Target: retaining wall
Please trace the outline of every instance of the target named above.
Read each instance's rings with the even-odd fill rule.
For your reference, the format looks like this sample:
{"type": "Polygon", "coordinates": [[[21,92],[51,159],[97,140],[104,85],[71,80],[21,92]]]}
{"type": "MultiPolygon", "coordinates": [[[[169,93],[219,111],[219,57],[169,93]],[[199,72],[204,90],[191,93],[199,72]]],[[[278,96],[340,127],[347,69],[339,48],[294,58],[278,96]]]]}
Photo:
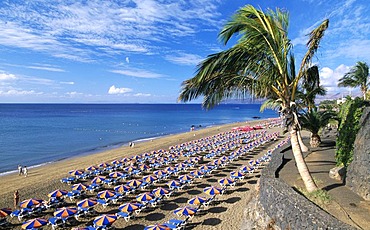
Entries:
{"type": "Polygon", "coordinates": [[[283,162],[283,154],[279,148],[272,154],[272,158],[270,162],[262,171],[260,181],[260,202],[268,215],[274,220],[276,225],[283,229],[352,229],[357,229],[338,220],[326,212],[298,193],[288,185],[281,179],[274,176],[283,162]]]}

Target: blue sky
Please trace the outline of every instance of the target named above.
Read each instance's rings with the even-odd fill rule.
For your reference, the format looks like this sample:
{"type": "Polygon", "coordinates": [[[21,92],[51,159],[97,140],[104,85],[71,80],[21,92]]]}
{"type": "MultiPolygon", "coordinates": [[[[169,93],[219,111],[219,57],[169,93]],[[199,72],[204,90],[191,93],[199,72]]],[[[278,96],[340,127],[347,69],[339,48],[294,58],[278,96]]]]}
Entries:
{"type": "MultiPolygon", "coordinates": [[[[251,4],[264,10],[277,7],[286,9],[290,14],[290,24],[289,35],[294,45],[294,50],[298,63],[305,50],[306,34],[326,18],[330,18],[330,24],[314,62],[319,65],[322,83],[328,90],[327,98],[349,93],[348,89],[336,87],[338,79],[358,61],[364,61],[370,64],[370,5],[367,0],[282,0],[278,1],[268,0],[261,1],[221,0],[50,0],[1,0],[0,8],[0,103],[29,103],[47,102],[56,103],[175,103],[183,81],[193,76],[198,63],[208,55],[227,48],[217,41],[217,36],[223,25],[239,8],[247,4],[251,4]]],[[[359,94],[359,90],[351,90],[353,95],[359,94]]]]}

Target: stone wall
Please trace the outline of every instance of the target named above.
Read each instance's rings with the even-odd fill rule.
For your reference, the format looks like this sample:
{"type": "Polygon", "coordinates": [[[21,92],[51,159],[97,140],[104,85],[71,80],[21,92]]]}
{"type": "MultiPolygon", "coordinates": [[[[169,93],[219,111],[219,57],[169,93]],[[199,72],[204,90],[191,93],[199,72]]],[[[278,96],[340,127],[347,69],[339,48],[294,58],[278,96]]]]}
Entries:
{"type": "Polygon", "coordinates": [[[298,193],[279,178],[275,178],[275,174],[283,162],[283,153],[279,152],[275,152],[270,162],[262,171],[260,182],[260,202],[266,212],[274,221],[274,223],[282,229],[352,229],[356,229],[338,220],[314,204],[298,193]]]}
{"type": "Polygon", "coordinates": [[[349,166],[347,171],[346,184],[349,187],[356,193],[358,194],[366,200],[370,200],[370,106],[364,109],[362,116],[360,120],[360,129],[357,135],[355,140],[354,147],[353,161],[349,166]]]}

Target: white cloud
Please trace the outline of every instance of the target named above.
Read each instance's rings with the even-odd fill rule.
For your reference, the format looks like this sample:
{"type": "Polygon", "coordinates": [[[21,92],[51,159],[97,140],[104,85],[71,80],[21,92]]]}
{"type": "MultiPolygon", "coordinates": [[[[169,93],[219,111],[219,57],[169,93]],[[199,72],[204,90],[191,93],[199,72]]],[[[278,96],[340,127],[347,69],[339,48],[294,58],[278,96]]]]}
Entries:
{"type": "Polygon", "coordinates": [[[71,97],[73,97],[79,95],[83,95],[83,93],[75,92],[77,91],[71,91],[73,92],[68,92],[65,94],[71,97]]]}
{"type": "Polygon", "coordinates": [[[18,78],[16,76],[12,74],[0,73],[0,81],[4,81],[15,80],[18,78]]]}
{"type": "Polygon", "coordinates": [[[164,77],[164,75],[152,72],[147,71],[147,70],[134,69],[131,69],[127,70],[111,70],[110,72],[119,74],[133,77],[142,78],[151,78],[151,79],[155,78],[159,78],[164,77]]]}
{"type": "Polygon", "coordinates": [[[74,85],[76,83],[74,82],[60,82],[60,84],[74,85]]]}
{"type": "Polygon", "coordinates": [[[115,85],[113,85],[109,88],[108,93],[109,94],[125,94],[133,91],[132,89],[128,88],[116,88],[115,85]]]}
{"type": "Polygon", "coordinates": [[[319,97],[319,98],[324,99],[333,99],[348,95],[359,96],[360,92],[358,88],[338,87],[338,80],[344,76],[350,69],[351,67],[342,64],[337,67],[338,68],[332,69],[328,67],[325,67],[320,70],[320,81],[321,85],[325,87],[327,91],[327,95],[323,97],[319,97]]]}
{"type": "Polygon", "coordinates": [[[150,97],[151,95],[152,94],[142,93],[137,93],[132,96],[139,97],[150,97]]]}
{"type": "Polygon", "coordinates": [[[176,55],[168,55],[164,57],[169,61],[177,64],[186,65],[196,65],[200,63],[203,59],[201,56],[193,54],[181,53],[180,53],[176,55]]]}
{"type": "Polygon", "coordinates": [[[0,95],[12,96],[27,95],[39,95],[44,93],[42,92],[37,92],[33,90],[25,90],[9,89],[11,90],[3,91],[0,90],[0,95]]]}
{"type": "Polygon", "coordinates": [[[220,0],[200,0],[179,1],[167,0],[163,1],[145,0],[123,1],[110,1],[92,0],[86,1],[77,0],[73,1],[43,1],[41,5],[39,1],[29,1],[25,5],[23,1],[9,1],[3,2],[0,8],[0,45],[22,48],[47,53],[55,57],[65,58],[82,62],[89,62],[102,55],[114,55],[116,50],[121,51],[144,53],[152,53],[151,49],[159,49],[151,42],[156,41],[166,41],[185,36],[192,36],[200,30],[203,25],[209,28],[219,28],[220,22],[218,18],[220,14],[217,8],[221,2],[220,0]]]}
{"type": "Polygon", "coordinates": [[[44,70],[54,72],[65,72],[65,70],[59,68],[47,66],[27,66],[27,68],[33,69],[44,70]]]}
{"type": "Polygon", "coordinates": [[[320,83],[325,87],[337,87],[338,83],[338,80],[343,77],[345,73],[347,73],[350,69],[351,68],[342,64],[335,69],[333,71],[331,68],[327,67],[323,67],[320,71],[319,73],[320,77],[320,83]]]}

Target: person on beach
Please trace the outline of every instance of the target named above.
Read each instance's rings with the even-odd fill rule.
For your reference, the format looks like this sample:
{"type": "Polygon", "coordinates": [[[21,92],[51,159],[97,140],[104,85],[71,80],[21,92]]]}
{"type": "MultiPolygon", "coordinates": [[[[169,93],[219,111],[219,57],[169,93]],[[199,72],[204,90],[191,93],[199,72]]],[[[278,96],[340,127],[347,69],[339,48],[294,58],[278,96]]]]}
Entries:
{"type": "Polygon", "coordinates": [[[19,163],[18,168],[19,177],[22,173],[22,167],[19,163]]]}
{"type": "Polygon", "coordinates": [[[26,166],[24,166],[23,169],[23,174],[26,178],[28,175],[28,170],[26,166]]]}
{"type": "Polygon", "coordinates": [[[20,199],[19,195],[19,191],[17,189],[14,193],[14,206],[15,210],[17,208],[19,201],[19,197],[20,199]]]}

